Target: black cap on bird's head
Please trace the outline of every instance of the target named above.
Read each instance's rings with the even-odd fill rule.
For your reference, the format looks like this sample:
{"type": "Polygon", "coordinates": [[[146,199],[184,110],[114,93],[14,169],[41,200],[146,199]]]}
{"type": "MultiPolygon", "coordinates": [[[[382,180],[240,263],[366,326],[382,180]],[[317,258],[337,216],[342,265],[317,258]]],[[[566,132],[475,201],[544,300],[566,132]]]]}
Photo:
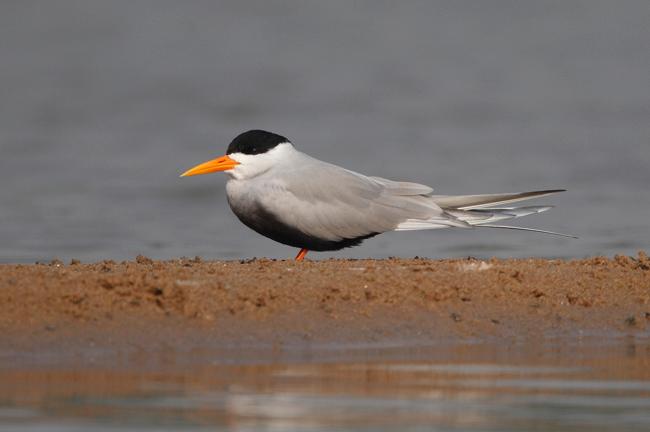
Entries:
{"type": "Polygon", "coordinates": [[[250,130],[235,137],[228,147],[226,154],[239,153],[250,155],[254,155],[264,153],[280,144],[290,142],[286,137],[266,131],[260,130],[250,130]]]}

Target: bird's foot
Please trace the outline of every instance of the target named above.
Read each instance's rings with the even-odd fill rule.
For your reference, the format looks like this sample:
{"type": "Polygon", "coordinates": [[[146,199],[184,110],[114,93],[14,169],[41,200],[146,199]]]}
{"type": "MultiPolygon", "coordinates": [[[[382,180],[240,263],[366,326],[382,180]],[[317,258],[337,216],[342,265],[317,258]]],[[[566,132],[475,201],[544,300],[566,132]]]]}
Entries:
{"type": "Polygon", "coordinates": [[[308,253],[308,249],[302,248],[295,258],[296,261],[302,261],[307,254],[308,253]]]}

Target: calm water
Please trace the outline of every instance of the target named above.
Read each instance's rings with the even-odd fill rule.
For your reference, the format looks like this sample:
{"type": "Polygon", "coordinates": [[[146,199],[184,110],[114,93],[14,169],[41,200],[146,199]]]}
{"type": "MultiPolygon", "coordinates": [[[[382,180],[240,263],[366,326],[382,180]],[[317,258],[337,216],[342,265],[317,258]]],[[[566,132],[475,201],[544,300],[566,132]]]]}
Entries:
{"type": "Polygon", "coordinates": [[[6,1],[0,3],[0,262],[29,262],[54,258],[91,260],[131,258],[140,253],[156,258],[200,255],[207,258],[288,257],[296,252],[247,230],[232,216],[225,200],[223,175],[179,180],[178,174],[194,164],[223,153],[231,138],[249,128],[264,128],[289,136],[299,148],[315,156],[364,173],[430,184],[440,193],[461,194],[566,187],[570,192],[544,201],[559,206],[552,212],[522,220],[522,224],[576,234],[577,241],[524,233],[495,231],[398,233],[381,236],[335,256],[373,257],[400,256],[578,256],[635,252],[650,245],[648,224],[650,169],[650,8],[647,1],[429,2],[262,2],[88,1],[6,1]]]}
{"type": "Polygon", "coordinates": [[[16,366],[0,371],[0,431],[130,431],[213,430],[254,431],[555,431],[650,431],[650,377],[648,365],[649,340],[636,338],[599,338],[596,345],[584,340],[546,342],[533,344],[457,345],[403,349],[339,347],[337,351],[316,351],[302,357],[276,350],[263,361],[241,352],[234,356],[223,353],[164,354],[164,361],[156,360],[156,354],[133,356],[126,362],[74,365],[41,366],[26,369],[16,366]]]}

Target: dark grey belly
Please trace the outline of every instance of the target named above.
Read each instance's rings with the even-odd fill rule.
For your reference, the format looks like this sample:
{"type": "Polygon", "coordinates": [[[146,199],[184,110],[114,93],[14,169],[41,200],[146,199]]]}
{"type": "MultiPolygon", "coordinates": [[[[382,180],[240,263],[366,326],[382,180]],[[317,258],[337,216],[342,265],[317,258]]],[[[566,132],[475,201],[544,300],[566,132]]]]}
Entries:
{"type": "Polygon", "coordinates": [[[236,216],[247,226],[262,235],[272,239],[280,243],[299,248],[303,248],[314,251],[330,251],[358,245],[364,240],[380,233],[372,233],[363,236],[335,241],[320,238],[308,235],[297,229],[283,223],[273,214],[260,206],[257,206],[254,211],[238,212],[233,209],[236,216]]]}

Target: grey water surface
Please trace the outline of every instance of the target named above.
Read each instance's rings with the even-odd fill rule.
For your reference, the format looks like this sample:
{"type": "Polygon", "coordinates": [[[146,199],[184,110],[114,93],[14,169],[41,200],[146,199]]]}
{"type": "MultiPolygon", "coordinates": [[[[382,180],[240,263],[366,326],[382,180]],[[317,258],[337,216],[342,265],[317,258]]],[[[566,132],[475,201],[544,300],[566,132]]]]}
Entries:
{"type": "Polygon", "coordinates": [[[292,256],[296,251],[250,232],[232,215],[225,200],[223,175],[178,179],[183,170],[222,153],[235,134],[259,127],[287,136],[311,155],[368,174],[429,184],[442,194],[488,193],[565,187],[569,192],[540,200],[558,207],[547,213],[522,219],[520,224],[579,235],[579,240],[486,229],[391,233],[368,240],[363,246],[331,254],[313,254],[310,258],[412,256],[580,257],[597,254],[634,254],[650,245],[650,48],[650,7],[647,1],[450,1],[434,2],[332,1],[310,2],[268,1],[1,1],[0,11],[0,262],[30,262],[53,259],[127,259],[141,253],[158,259],[199,255],[207,259],[292,256]]]}

